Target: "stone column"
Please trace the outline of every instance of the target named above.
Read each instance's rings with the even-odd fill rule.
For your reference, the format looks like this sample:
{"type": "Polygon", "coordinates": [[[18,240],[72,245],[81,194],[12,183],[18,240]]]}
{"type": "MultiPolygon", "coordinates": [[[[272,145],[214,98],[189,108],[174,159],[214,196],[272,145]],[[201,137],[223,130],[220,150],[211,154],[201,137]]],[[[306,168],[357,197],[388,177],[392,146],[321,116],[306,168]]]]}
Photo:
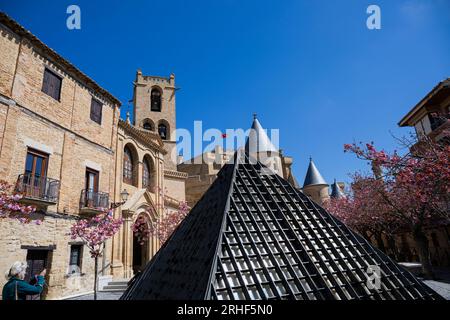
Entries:
{"type": "MultiPolygon", "coordinates": [[[[112,241],[111,256],[112,254],[111,261],[112,259],[111,267],[114,278],[125,278],[123,266],[122,250],[124,235],[124,226],[122,226],[120,231],[114,236],[112,241]]],[[[114,192],[112,193],[112,197],[111,202],[120,202],[121,198],[120,194],[122,190],[122,180],[123,152],[123,139],[119,138],[117,144],[117,155],[115,161],[115,183],[114,192]]],[[[120,218],[122,215],[122,211],[120,207],[114,210],[114,214],[115,218],[120,218]]]]}
{"type": "Polygon", "coordinates": [[[131,226],[133,222],[132,218],[134,214],[134,211],[127,211],[122,212],[124,220],[123,229],[123,257],[122,261],[124,268],[124,278],[131,278],[133,275],[133,236],[131,226]]]}

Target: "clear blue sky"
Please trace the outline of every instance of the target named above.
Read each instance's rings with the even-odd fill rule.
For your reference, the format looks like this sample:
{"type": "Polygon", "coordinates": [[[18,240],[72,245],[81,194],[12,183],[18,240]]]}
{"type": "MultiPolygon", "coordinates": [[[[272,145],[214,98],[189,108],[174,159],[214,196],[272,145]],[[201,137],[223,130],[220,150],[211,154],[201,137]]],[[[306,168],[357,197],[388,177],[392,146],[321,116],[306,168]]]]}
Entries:
{"type": "Polygon", "coordinates": [[[294,170],[299,182],[303,182],[309,156],[313,157],[323,176],[330,182],[335,178],[348,181],[347,172],[368,168],[352,156],[343,153],[343,144],[354,141],[372,141],[388,150],[396,148],[390,134],[405,135],[409,130],[397,128],[397,121],[436,84],[450,75],[450,0],[356,1],[244,1],[240,0],[190,1],[8,1],[0,0],[0,8],[30,30],[48,45],[89,75],[123,102],[122,116],[127,111],[127,102],[132,96],[132,82],[138,67],[146,74],[168,76],[172,71],[181,90],[177,92],[177,127],[192,129],[194,120],[203,120],[203,128],[248,128],[256,111],[264,128],[280,128],[280,147],[295,159],[294,170]],[[82,14],[82,30],[72,32],[66,28],[66,7],[71,4],[79,4],[82,14]],[[366,27],[366,9],[369,4],[379,4],[382,15],[382,30],[369,31],[366,27]]]}

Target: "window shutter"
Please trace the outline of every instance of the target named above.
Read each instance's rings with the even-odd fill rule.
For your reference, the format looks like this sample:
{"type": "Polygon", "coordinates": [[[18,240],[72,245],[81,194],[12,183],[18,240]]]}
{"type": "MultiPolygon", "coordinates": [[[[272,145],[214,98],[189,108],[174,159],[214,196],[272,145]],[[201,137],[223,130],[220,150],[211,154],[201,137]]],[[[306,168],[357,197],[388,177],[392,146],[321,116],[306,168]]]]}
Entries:
{"type": "Polygon", "coordinates": [[[62,79],[57,75],[47,69],[45,69],[43,82],[42,91],[43,92],[50,96],[59,101],[60,99],[60,95],[62,79]]]}
{"type": "Polygon", "coordinates": [[[92,98],[91,103],[90,117],[91,119],[99,124],[101,124],[102,118],[102,103],[92,98]]]}
{"type": "Polygon", "coordinates": [[[44,74],[42,89],[43,92],[48,93],[49,91],[49,83],[50,79],[49,77],[49,73],[47,69],[45,69],[44,74]]]}
{"type": "Polygon", "coordinates": [[[55,76],[54,77],[54,93],[53,97],[57,100],[60,100],[61,86],[61,79],[59,77],[55,76]]]}
{"type": "Polygon", "coordinates": [[[56,77],[52,74],[50,74],[49,89],[49,93],[53,98],[58,99],[56,88],[56,77]]]}

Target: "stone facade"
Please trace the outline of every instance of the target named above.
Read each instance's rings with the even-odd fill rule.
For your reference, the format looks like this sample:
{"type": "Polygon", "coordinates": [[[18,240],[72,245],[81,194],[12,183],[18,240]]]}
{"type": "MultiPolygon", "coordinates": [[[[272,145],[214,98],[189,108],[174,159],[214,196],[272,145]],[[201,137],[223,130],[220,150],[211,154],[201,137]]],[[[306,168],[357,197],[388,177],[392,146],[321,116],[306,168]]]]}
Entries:
{"type": "Polygon", "coordinates": [[[141,70],[137,70],[136,77],[134,84],[134,93],[133,97],[134,109],[134,123],[136,127],[143,128],[147,123],[150,131],[159,132],[159,125],[165,125],[167,130],[167,136],[164,140],[164,144],[168,152],[165,157],[166,165],[166,169],[176,170],[176,136],[175,132],[176,128],[176,113],[175,94],[176,90],[175,83],[175,75],[171,74],[169,78],[154,76],[149,76],[143,75],[141,70]],[[160,102],[160,107],[159,111],[154,111],[151,106],[152,98],[152,92],[159,92],[160,102]]]}
{"type": "MultiPolygon", "coordinates": [[[[88,251],[81,242],[71,240],[68,235],[71,226],[77,219],[98,213],[98,207],[122,202],[121,191],[127,190],[129,199],[114,211],[115,217],[124,217],[125,223],[113,239],[107,242],[104,255],[100,262],[101,275],[111,275],[117,278],[129,278],[157,252],[160,243],[155,239],[150,239],[145,245],[137,247],[130,227],[139,215],[144,215],[149,223],[155,222],[168,210],[175,210],[180,202],[185,200],[184,185],[187,174],[176,171],[176,166],[168,155],[175,147],[175,134],[170,133],[164,142],[158,133],[119,119],[120,101],[10,18],[0,13],[0,180],[5,180],[24,193],[23,202],[36,206],[38,210],[35,216],[43,219],[42,225],[30,224],[23,225],[14,220],[0,219],[0,270],[6,271],[14,261],[21,260],[47,267],[47,288],[43,298],[56,299],[93,291],[94,265],[88,251]],[[134,179],[131,183],[124,178],[124,164],[125,148],[131,152],[134,179]],[[50,73],[60,81],[58,96],[44,90],[45,78],[50,73]],[[78,248],[78,261],[75,266],[73,259],[74,248],[78,248]],[[30,184],[27,179],[39,181],[39,185],[30,184]],[[149,167],[144,177],[144,164],[149,167]],[[160,190],[166,190],[164,199],[160,190]],[[99,119],[98,115],[98,104],[101,110],[99,119]],[[140,265],[136,265],[138,255],[140,265]]],[[[174,77],[138,77],[136,83],[144,82],[151,78],[163,92],[163,107],[159,117],[150,117],[155,124],[163,123],[171,130],[175,130],[175,100],[174,77]]],[[[141,92],[135,87],[136,119],[147,119],[145,100],[145,94],[141,92]]],[[[6,281],[2,278],[0,286],[6,281]]]]}
{"type": "Polygon", "coordinates": [[[185,201],[185,182],[187,175],[177,169],[178,158],[176,144],[176,94],[177,88],[175,84],[175,75],[173,74],[167,77],[144,75],[139,68],[136,73],[133,91],[134,117],[134,123],[133,127],[147,133],[152,136],[158,136],[163,147],[166,152],[163,153],[163,183],[158,187],[170,198],[180,201],[185,201]],[[159,94],[159,104],[155,103],[153,96],[155,92],[159,94]],[[161,131],[161,126],[165,127],[164,134],[161,131]]]}
{"type": "MultiPolygon", "coordinates": [[[[205,152],[189,160],[178,164],[178,170],[184,172],[188,175],[186,182],[186,192],[185,190],[187,204],[192,207],[200,200],[203,195],[217,178],[217,174],[223,166],[232,159],[235,152],[234,150],[224,150],[221,145],[216,145],[214,150],[205,152]]],[[[254,158],[264,162],[265,165],[298,188],[298,184],[292,172],[292,167],[293,161],[292,157],[285,156],[280,149],[278,152],[271,152],[270,158],[266,153],[260,155],[254,153],[254,158]]]]}
{"type": "Polygon", "coordinates": [[[312,185],[306,186],[302,188],[302,192],[309,196],[309,197],[317,203],[321,205],[322,205],[330,198],[329,195],[329,187],[328,183],[323,185],[312,185]]]}
{"type": "MultiPolygon", "coordinates": [[[[34,261],[33,255],[42,256],[48,270],[46,299],[58,298],[93,290],[93,262],[85,248],[81,249],[80,269],[70,272],[69,260],[72,246],[79,244],[68,237],[69,228],[81,214],[80,197],[85,185],[86,168],[95,169],[98,173],[98,190],[110,195],[114,185],[114,162],[120,102],[23,28],[2,14],[0,28],[0,66],[1,70],[0,87],[0,179],[5,180],[13,185],[25,184],[18,177],[26,171],[27,156],[31,149],[46,156],[46,169],[39,181],[49,181],[55,186],[54,199],[48,200],[45,189],[40,182],[37,188],[39,195],[26,193],[23,201],[36,206],[43,222],[40,226],[33,224],[22,225],[15,221],[0,220],[0,269],[6,271],[15,260],[34,261]],[[42,91],[45,70],[50,70],[61,79],[59,100],[42,91]],[[102,115],[100,124],[91,120],[90,111],[92,98],[102,103],[102,115]]],[[[5,278],[1,278],[0,285],[4,284],[5,278]]]]}
{"type": "MultiPolygon", "coordinates": [[[[393,259],[400,262],[420,262],[418,251],[416,244],[410,232],[400,232],[390,237],[383,234],[380,238],[373,237],[369,239],[371,243],[381,249],[393,259]]],[[[450,267],[450,247],[449,243],[450,233],[450,225],[445,225],[435,226],[431,228],[425,228],[424,231],[428,241],[431,262],[434,267],[450,267]]]]}
{"type": "Polygon", "coordinates": [[[185,174],[165,169],[165,156],[168,152],[158,134],[135,126],[128,122],[120,120],[118,134],[115,163],[117,169],[115,179],[114,202],[121,202],[120,193],[125,189],[129,195],[128,200],[121,206],[115,210],[115,216],[124,218],[125,222],[119,233],[114,237],[112,247],[112,262],[111,267],[114,278],[123,279],[132,277],[137,271],[142,269],[158,250],[160,245],[156,238],[152,238],[143,245],[138,244],[131,231],[131,226],[141,215],[149,225],[156,222],[169,210],[176,210],[180,201],[185,201],[184,186],[185,174]],[[131,182],[123,179],[124,153],[125,148],[131,151],[134,177],[131,182]],[[150,174],[148,184],[144,185],[144,165],[148,165],[150,174]],[[163,197],[163,189],[167,191],[163,197]],[[175,199],[169,202],[168,199],[175,199]]]}
{"type": "Polygon", "coordinates": [[[188,161],[178,164],[178,170],[184,172],[188,175],[186,182],[186,200],[189,206],[193,207],[208,189],[216,178],[218,173],[224,164],[231,160],[234,154],[234,151],[228,151],[217,145],[214,150],[202,154],[188,161]]]}

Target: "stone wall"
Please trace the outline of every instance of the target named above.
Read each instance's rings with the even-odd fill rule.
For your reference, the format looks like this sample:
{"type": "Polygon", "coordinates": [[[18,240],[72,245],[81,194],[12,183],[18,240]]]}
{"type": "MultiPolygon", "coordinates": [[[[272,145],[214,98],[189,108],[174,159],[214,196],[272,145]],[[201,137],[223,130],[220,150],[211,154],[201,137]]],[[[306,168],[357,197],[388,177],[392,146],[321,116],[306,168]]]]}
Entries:
{"type": "Polygon", "coordinates": [[[1,55],[2,59],[0,59],[0,92],[6,96],[10,98],[12,90],[12,85],[14,78],[15,68],[19,50],[20,38],[9,30],[4,27],[5,26],[0,25],[0,41],[1,55]]]}
{"type": "MultiPolygon", "coordinates": [[[[425,229],[424,232],[428,241],[431,262],[434,267],[450,267],[450,248],[449,243],[450,225],[437,227],[425,229]]],[[[417,247],[411,233],[405,232],[394,235],[392,243],[383,233],[382,238],[385,253],[398,262],[419,262],[419,255],[417,247]]],[[[382,245],[373,238],[370,243],[379,248],[382,245]]]]}
{"type": "MultiPolygon", "coordinates": [[[[37,225],[32,222],[24,225],[15,220],[5,219],[0,220],[0,270],[5,273],[15,261],[26,261],[27,253],[27,248],[47,247],[52,248],[48,256],[48,269],[46,278],[48,287],[45,291],[43,298],[48,299],[59,299],[63,297],[74,295],[93,290],[93,278],[94,262],[85,246],[83,249],[83,255],[81,269],[81,273],[69,274],[69,266],[70,244],[73,242],[68,235],[71,226],[74,222],[73,218],[69,217],[59,217],[45,216],[42,225],[37,225]]],[[[6,280],[2,275],[0,282],[1,288],[5,284],[6,280]]]]}
{"type": "Polygon", "coordinates": [[[200,176],[201,175],[193,176],[189,176],[186,181],[186,199],[187,203],[191,208],[200,200],[203,195],[209,188],[217,177],[214,173],[210,175],[206,175],[200,176]]]}
{"type": "Polygon", "coordinates": [[[185,201],[185,183],[187,176],[187,174],[170,171],[165,171],[164,180],[164,189],[167,190],[167,195],[170,197],[175,199],[179,201],[185,201]],[[175,174],[172,173],[177,173],[175,174]]]}
{"type": "MultiPolygon", "coordinates": [[[[6,180],[14,186],[19,175],[25,172],[27,150],[31,148],[48,154],[48,163],[46,177],[60,181],[60,187],[56,204],[48,202],[40,203],[38,208],[44,218],[43,224],[39,226],[34,224],[22,225],[15,221],[4,219],[0,221],[0,271],[5,272],[15,260],[26,260],[27,250],[50,248],[48,258],[49,262],[48,283],[46,298],[51,299],[93,291],[93,261],[84,245],[81,266],[81,274],[68,276],[70,247],[73,242],[68,235],[71,226],[80,214],[80,197],[85,185],[86,167],[99,171],[99,191],[108,193],[113,198],[115,179],[115,151],[117,136],[117,124],[119,116],[119,102],[83,74],[41,43],[29,36],[20,37],[11,30],[19,28],[13,24],[7,26],[0,24],[0,180],[6,180]],[[42,91],[44,72],[47,68],[58,74],[62,79],[60,99],[56,100],[42,91]],[[103,102],[101,125],[90,119],[91,102],[93,98],[103,102]]],[[[109,263],[110,257],[106,257],[105,263],[109,263]]]]}

